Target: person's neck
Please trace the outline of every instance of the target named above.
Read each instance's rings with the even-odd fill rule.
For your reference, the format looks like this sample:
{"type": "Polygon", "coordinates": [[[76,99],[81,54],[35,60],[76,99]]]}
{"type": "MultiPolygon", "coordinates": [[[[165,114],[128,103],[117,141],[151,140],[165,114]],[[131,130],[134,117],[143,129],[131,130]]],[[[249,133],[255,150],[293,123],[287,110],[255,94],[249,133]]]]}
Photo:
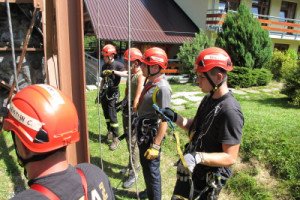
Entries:
{"type": "Polygon", "coordinates": [[[111,59],[111,61],[110,59],[108,63],[110,64],[114,62],[114,59],[111,59]]]}
{"type": "Polygon", "coordinates": [[[219,88],[217,88],[219,89],[215,91],[212,97],[214,99],[218,99],[223,96],[229,92],[229,88],[225,85],[223,85],[219,88]]]}
{"type": "Polygon", "coordinates": [[[148,79],[149,82],[152,82],[160,76],[161,76],[161,73],[159,73],[153,76],[150,76],[148,79]]]}
{"type": "MultiPolygon", "coordinates": [[[[64,155],[60,155],[54,154],[50,156],[43,160],[34,162],[29,162],[25,167],[27,171],[29,180],[40,177],[55,173],[63,171],[67,169],[69,165],[66,159],[66,156],[64,155]]],[[[57,152],[60,153],[64,153],[62,152],[57,152]]]]}

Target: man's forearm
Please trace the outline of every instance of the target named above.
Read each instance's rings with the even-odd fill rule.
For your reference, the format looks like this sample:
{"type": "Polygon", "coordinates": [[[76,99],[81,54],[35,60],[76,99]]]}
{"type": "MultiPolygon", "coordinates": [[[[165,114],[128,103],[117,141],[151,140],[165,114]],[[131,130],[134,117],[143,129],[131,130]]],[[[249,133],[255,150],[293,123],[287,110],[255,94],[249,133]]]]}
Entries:
{"type": "Polygon", "coordinates": [[[179,115],[177,115],[177,119],[176,123],[179,127],[188,132],[193,121],[193,119],[188,119],[183,117],[179,115]]]}

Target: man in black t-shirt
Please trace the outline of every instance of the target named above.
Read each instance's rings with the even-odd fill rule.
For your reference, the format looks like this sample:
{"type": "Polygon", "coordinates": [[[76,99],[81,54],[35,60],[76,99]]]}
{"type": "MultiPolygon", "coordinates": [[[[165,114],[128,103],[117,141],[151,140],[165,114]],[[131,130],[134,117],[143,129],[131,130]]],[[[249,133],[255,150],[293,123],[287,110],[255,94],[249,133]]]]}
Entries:
{"type": "MultiPolygon", "coordinates": [[[[214,47],[203,50],[196,59],[194,70],[197,72],[198,77],[196,81],[203,92],[208,93],[203,99],[199,107],[196,115],[194,119],[187,119],[179,115],[169,108],[160,109],[166,116],[180,127],[189,132],[190,141],[186,146],[184,153],[184,158],[178,162],[177,171],[177,181],[173,193],[172,200],[183,199],[187,198],[192,199],[198,198],[202,200],[211,199],[217,199],[222,187],[225,185],[226,181],[231,175],[230,166],[234,164],[237,159],[242,136],[242,132],[244,120],[240,105],[227,86],[227,71],[231,71],[233,67],[229,55],[222,49],[214,47]]],[[[165,117],[158,113],[159,117],[165,120],[165,117]]]]}
{"type": "Polygon", "coordinates": [[[19,164],[23,167],[25,175],[29,180],[28,184],[31,188],[16,195],[13,199],[28,200],[32,200],[63,199],[67,200],[84,199],[105,199],[114,200],[115,198],[108,178],[102,170],[94,165],[86,163],[79,164],[74,167],[69,164],[66,157],[66,148],[69,144],[79,142],[79,122],[76,108],[71,100],[55,87],[44,84],[39,84],[26,87],[16,94],[10,103],[8,115],[4,120],[2,128],[6,131],[11,131],[19,164]]]}
{"type": "Polygon", "coordinates": [[[121,78],[119,75],[114,74],[115,71],[126,71],[124,64],[120,62],[114,60],[114,56],[117,52],[115,46],[108,44],[103,47],[102,52],[103,58],[105,63],[102,67],[102,71],[101,76],[102,77],[101,86],[100,99],[102,106],[107,126],[108,132],[106,136],[108,140],[113,140],[110,146],[110,150],[115,150],[119,146],[120,142],[118,138],[119,135],[118,130],[118,123],[116,105],[120,94],[119,91],[119,85],[121,78]]]}

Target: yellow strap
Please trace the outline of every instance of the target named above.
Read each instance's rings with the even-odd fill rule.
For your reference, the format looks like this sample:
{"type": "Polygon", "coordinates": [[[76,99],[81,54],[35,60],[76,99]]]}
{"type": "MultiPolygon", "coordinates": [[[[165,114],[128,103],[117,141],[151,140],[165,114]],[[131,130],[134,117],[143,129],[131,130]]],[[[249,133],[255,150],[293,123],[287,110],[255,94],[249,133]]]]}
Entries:
{"type": "Polygon", "coordinates": [[[188,199],[179,195],[173,195],[182,200],[188,200],[188,199]]]}
{"type": "Polygon", "coordinates": [[[118,127],[118,124],[116,123],[110,123],[110,126],[113,127],[118,127]]]}
{"type": "Polygon", "coordinates": [[[189,142],[193,141],[192,140],[194,135],[195,135],[195,131],[191,132],[191,133],[189,137],[189,142]]]}
{"type": "Polygon", "coordinates": [[[190,170],[189,170],[185,160],[182,152],[180,147],[179,132],[175,131],[173,132],[175,133],[173,133],[175,137],[177,145],[177,150],[183,165],[186,169],[187,170],[190,177],[191,178],[192,178],[192,174],[191,174],[190,170]]]}
{"type": "Polygon", "coordinates": [[[157,92],[159,91],[159,87],[157,86],[156,86],[152,96],[152,99],[154,104],[158,105],[156,100],[157,92]]]}

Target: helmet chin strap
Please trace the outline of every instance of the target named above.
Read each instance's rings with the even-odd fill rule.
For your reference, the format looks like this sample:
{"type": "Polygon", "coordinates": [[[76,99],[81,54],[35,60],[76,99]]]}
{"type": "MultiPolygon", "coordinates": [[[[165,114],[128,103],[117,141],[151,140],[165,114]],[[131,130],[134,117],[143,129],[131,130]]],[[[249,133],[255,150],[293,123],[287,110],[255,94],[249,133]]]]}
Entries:
{"type": "Polygon", "coordinates": [[[212,86],[213,88],[210,92],[212,97],[216,90],[217,91],[219,88],[219,86],[220,88],[222,84],[226,81],[227,77],[223,77],[225,78],[218,84],[215,84],[210,77],[207,72],[203,72],[203,73],[206,77],[212,86]]]}
{"type": "Polygon", "coordinates": [[[48,157],[57,152],[58,151],[62,150],[61,149],[57,149],[53,151],[41,154],[35,155],[27,159],[23,159],[19,154],[17,148],[15,140],[15,133],[12,132],[12,136],[15,149],[16,154],[17,156],[18,164],[22,167],[24,167],[24,174],[26,178],[28,178],[27,176],[27,172],[25,168],[25,165],[30,162],[33,162],[43,160],[48,157]]]}
{"type": "Polygon", "coordinates": [[[159,70],[159,71],[155,73],[151,74],[150,71],[150,65],[147,65],[148,72],[148,76],[146,78],[144,82],[144,87],[149,77],[154,76],[160,73],[161,69],[160,67],[159,70]]]}

